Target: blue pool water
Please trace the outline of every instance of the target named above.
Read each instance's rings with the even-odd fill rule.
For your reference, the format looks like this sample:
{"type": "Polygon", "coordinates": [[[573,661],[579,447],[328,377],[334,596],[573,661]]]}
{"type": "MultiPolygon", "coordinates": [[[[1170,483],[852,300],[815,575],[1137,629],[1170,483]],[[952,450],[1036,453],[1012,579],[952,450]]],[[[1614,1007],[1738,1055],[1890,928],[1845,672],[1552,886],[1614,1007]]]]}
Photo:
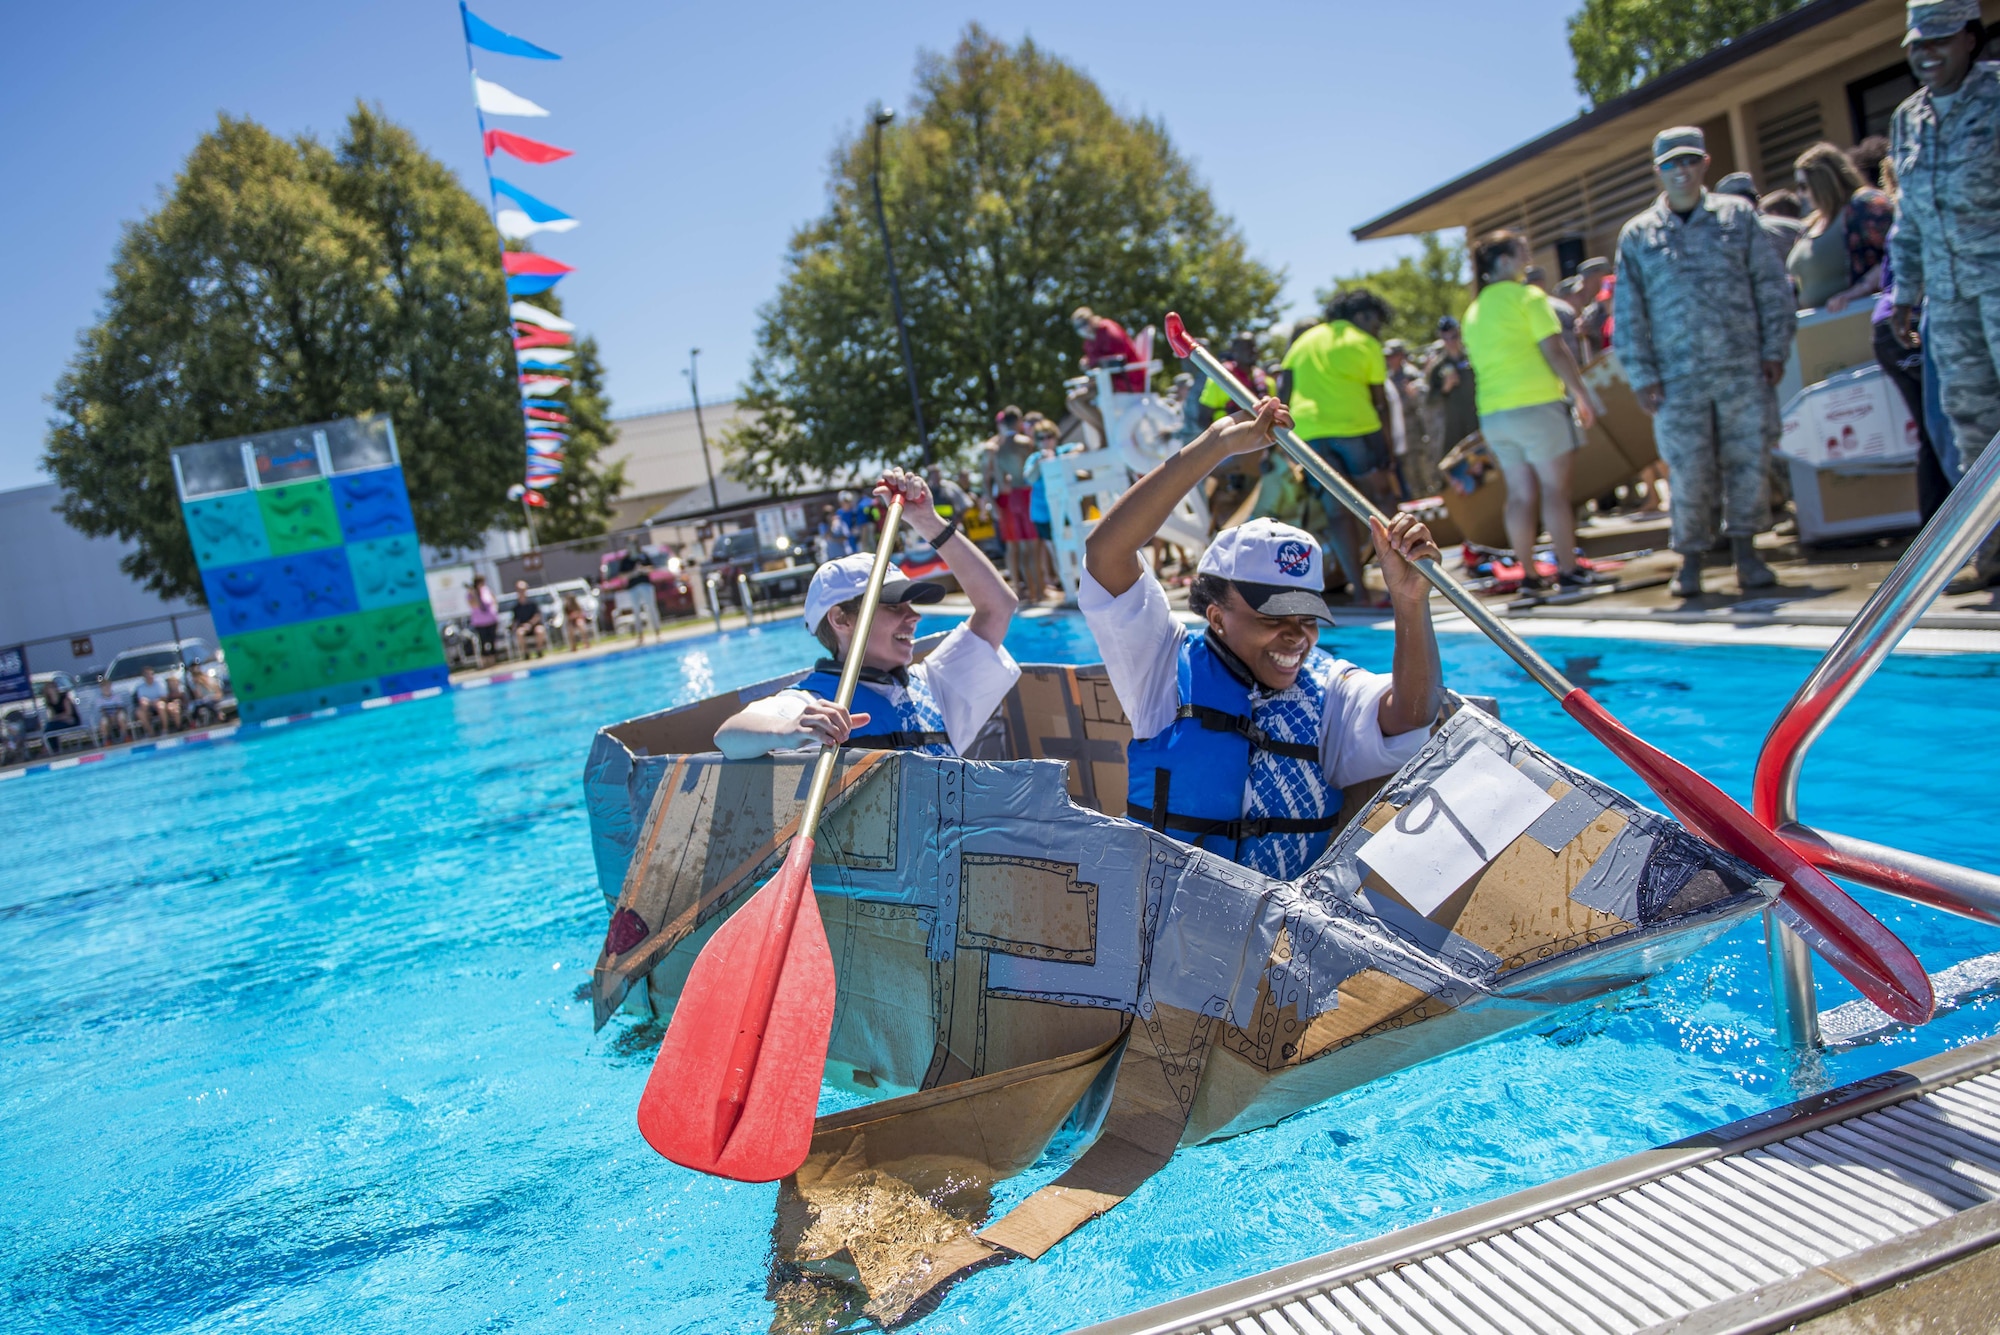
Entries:
{"type": "MultiPolygon", "coordinates": [[[[813,653],[802,630],[775,626],[623,657],[525,681],[302,726],[251,741],[0,784],[0,827],[8,830],[0,904],[0,1230],[1,1329],[31,1331],[766,1331],[773,1313],[765,1298],[773,1187],[727,1184],[686,1173],[651,1154],[632,1124],[657,1032],[622,1015],[598,1035],[580,998],[606,922],[591,870],[579,776],[595,726],[775,674],[813,653]]],[[[1264,1131],[1183,1153],[1129,1201],[1041,1259],[973,1274],[917,1330],[1063,1329],[1419,1221],[1994,1032],[1993,1008],[1979,1003],[1907,1037],[1797,1065],[1769,1042],[1760,935],[1747,926],[1652,984],[1387,1079],[1264,1131]]],[[[2000,658],[1897,658],[1815,752],[1803,790],[1808,820],[1990,868],[1986,750],[2000,731],[2000,658]]],[[[1543,647],[1633,727],[1743,797],[1763,730],[1814,660],[1797,651],[1553,640],[1543,647]]],[[[1640,795],[1637,784],[1481,639],[1450,635],[1444,653],[1453,685],[1500,696],[1507,720],[1556,753],[1640,795]]],[[[2000,932],[1864,895],[1932,968],[2000,947],[2000,932]]],[[[1079,622],[1056,616],[1019,623],[1009,642],[1022,659],[1085,661],[1095,656],[1079,622]]],[[[1387,667],[1387,636],[1353,630],[1336,646],[1368,667],[1387,667]]],[[[1002,1189],[1001,1209],[1060,1169],[1047,1162],[1002,1189]]],[[[1828,1003],[1853,994],[1824,971],[1828,1003]]]]}

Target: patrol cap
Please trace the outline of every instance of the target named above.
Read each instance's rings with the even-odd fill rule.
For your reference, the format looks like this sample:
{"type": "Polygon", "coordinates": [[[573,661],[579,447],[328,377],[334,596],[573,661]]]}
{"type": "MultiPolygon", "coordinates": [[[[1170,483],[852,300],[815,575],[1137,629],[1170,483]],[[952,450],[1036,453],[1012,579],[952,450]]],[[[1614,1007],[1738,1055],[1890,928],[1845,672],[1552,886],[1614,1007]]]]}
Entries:
{"type": "Polygon", "coordinates": [[[1715,192],[1735,195],[1745,199],[1753,204],[1757,203],[1759,199],[1752,176],[1746,172],[1732,172],[1721,179],[1713,188],[1715,192]]]}
{"type": "Polygon", "coordinates": [[[1707,156],[1704,132],[1700,128],[1692,126],[1675,126],[1662,131],[1654,137],[1652,153],[1654,165],[1661,166],[1675,158],[1686,156],[1707,156]]]}
{"type": "MultiPolygon", "coordinates": [[[[864,594],[872,572],[874,556],[870,553],[854,553],[826,563],[817,570],[808,587],[802,615],[808,630],[816,634],[832,607],[864,594]]],[[[884,605],[910,603],[923,605],[937,603],[945,594],[943,586],[929,581],[913,580],[900,575],[892,564],[883,584],[880,599],[884,605]]]]}
{"type": "Polygon", "coordinates": [[[1982,17],[1979,0],[1908,0],[1906,7],[1907,30],[1901,45],[1906,47],[1916,42],[1938,40],[1951,37],[1982,17]]]}
{"type": "Polygon", "coordinates": [[[1323,555],[1317,540],[1304,530],[1264,517],[1221,531],[1200,558],[1198,573],[1228,579],[1254,611],[1272,617],[1313,616],[1331,624],[1332,618],[1324,597],[1323,555]]]}

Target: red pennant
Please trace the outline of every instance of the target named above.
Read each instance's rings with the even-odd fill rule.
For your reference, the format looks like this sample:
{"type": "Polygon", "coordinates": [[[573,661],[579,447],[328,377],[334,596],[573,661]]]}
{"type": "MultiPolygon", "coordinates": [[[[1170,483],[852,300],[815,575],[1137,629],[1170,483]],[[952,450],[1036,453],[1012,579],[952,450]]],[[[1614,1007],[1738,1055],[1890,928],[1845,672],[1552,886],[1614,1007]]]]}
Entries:
{"type": "Polygon", "coordinates": [[[573,268],[550,257],[527,251],[508,251],[503,254],[503,266],[506,273],[510,275],[559,276],[573,272],[573,268]]]}
{"type": "Polygon", "coordinates": [[[523,410],[527,417],[534,420],[564,424],[568,424],[570,420],[566,415],[548,410],[531,408],[523,410]]]}
{"type": "Polygon", "coordinates": [[[490,158],[496,150],[505,152],[522,161],[533,164],[547,164],[572,156],[572,151],[502,130],[488,130],[485,136],[485,152],[490,158]]]}
{"type": "Polygon", "coordinates": [[[554,331],[532,330],[516,336],[514,343],[516,350],[525,350],[539,347],[556,346],[568,346],[572,340],[571,335],[554,331]]]}
{"type": "Polygon", "coordinates": [[[539,490],[528,490],[522,498],[525,504],[537,508],[546,508],[548,502],[539,490]]]}

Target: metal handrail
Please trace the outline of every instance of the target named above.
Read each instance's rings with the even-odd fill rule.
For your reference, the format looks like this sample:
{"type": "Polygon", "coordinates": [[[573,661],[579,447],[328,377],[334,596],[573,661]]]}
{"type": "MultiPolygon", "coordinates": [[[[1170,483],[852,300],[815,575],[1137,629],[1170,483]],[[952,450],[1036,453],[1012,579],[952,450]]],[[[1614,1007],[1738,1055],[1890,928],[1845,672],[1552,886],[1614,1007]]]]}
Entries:
{"type": "MultiPolygon", "coordinates": [[[[2000,877],[1804,825],[1797,818],[1797,790],[1807,751],[1899,643],[2000,520],[2000,434],[1995,437],[1784,708],[1764,741],[1753,780],[1753,814],[1821,870],[1894,894],[1986,922],[2000,923],[2000,877]]],[[[1811,1046],[1819,1041],[1807,946],[1790,930],[1767,914],[1774,992],[1781,1036],[1793,1046],[1811,1046]]]]}

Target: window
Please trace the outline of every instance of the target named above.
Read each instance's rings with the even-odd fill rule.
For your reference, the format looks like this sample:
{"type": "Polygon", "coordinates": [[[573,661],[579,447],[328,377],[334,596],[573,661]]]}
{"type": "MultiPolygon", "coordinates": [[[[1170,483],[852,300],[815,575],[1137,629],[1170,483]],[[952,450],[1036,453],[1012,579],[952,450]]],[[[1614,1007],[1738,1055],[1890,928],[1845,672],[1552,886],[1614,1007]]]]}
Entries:
{"type": "Polygon", "coordinates": [[[1848,84],[1846,90],[1851,122],[1856,142],[1874,135],[1887,135],[1896,107],[1916,90],[1918,84],[1905,62],[1900,63],[1848,84]]]}

